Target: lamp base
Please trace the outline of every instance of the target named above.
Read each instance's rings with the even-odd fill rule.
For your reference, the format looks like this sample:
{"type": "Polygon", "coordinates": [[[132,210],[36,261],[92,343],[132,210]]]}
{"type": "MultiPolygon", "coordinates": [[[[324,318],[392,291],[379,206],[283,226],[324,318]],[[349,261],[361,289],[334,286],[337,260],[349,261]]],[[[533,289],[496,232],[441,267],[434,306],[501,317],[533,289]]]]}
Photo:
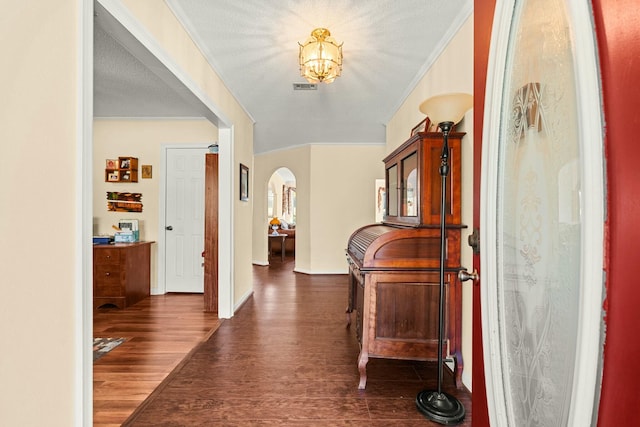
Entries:
{"type": "Polygon", "coordinates": [[[446,393],[435,391],[425,390],[418,393],[416,400],[416,405],[418,410],[429,419],[439,424],[450,425],[458,424],[463,421],[465,414],[464,406],[454,397],[446,393]]]}

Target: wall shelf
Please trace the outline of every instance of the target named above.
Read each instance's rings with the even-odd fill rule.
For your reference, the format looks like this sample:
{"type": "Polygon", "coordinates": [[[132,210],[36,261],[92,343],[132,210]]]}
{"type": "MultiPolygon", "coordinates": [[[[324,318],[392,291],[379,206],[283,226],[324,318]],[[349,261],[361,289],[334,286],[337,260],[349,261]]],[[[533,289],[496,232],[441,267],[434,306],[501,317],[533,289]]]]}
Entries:
{"type": "Polygon", "coordinates": [[[118,157],[117,161],[110,159],[106,161],[105,176],[105,182],[119,183],[120,182],[138,182],[138,158],[134,157],[118,157]]]}

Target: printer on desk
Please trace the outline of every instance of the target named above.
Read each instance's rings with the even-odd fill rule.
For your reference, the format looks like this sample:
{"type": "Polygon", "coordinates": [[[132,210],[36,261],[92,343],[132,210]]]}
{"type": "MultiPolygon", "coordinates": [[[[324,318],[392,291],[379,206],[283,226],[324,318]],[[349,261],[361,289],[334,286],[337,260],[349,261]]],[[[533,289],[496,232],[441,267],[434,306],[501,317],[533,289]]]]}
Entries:
{"type": "Polygon", "coordinates": [[[131,243],[139,241],[139,235],[138,220],[134,219],[129,220],[120,220],[118,226],[120,230],[115,233],[114,238],[115,243],[131,243]]]}

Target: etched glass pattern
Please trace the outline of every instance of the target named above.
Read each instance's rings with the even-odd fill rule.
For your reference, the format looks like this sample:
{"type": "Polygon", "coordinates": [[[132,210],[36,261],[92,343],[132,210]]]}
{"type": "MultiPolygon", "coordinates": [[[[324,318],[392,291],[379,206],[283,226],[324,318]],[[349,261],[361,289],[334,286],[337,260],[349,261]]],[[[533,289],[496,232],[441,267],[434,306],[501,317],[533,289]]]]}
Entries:
{"type": "Polygon", "coordinates": [[[506,64],[500,125],[497,222],[497,252],[500,358],[508,419],[511,426],[562,426],[567,424],[570,404],[576,344],[580,286],[580,241],[581,237],[579,144],[572,47],[566,12],[561,0],[516,1],[512,24],[506,64]]]}

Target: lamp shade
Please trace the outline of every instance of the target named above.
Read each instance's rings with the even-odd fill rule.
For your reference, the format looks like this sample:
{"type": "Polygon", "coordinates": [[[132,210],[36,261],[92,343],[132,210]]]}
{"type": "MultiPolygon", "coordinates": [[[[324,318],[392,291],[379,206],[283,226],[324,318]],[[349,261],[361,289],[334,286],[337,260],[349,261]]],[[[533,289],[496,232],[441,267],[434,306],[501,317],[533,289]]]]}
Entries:
{"type": "Polygon", "coordinates": [[[432,123],[439,124],[443,122],[451,122],[455,124],[461,121],[465,114],[473,105],[473,96],[465,93],[452,93],[432,97],[421,103],[419,107],[420,111],[429,117],[432,123]]]}

